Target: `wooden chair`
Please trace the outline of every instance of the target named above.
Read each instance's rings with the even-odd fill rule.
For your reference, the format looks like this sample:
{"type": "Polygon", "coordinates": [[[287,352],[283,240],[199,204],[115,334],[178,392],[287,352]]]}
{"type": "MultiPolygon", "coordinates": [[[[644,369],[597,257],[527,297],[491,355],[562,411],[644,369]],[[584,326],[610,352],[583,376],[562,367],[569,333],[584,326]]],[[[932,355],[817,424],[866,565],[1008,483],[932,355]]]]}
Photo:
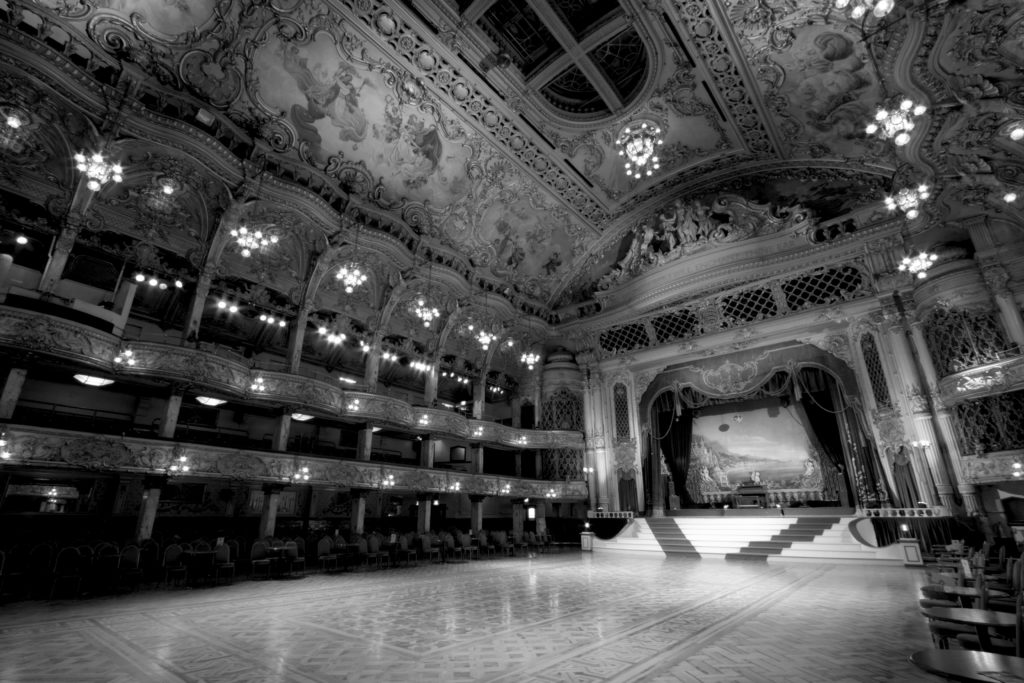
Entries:
{"type": "Polygon", "coordinates": [[[337,570],[339,557],[335,550],[334,540],[327,536],[323,536],[317,543],[317,555],[321,570],[327,572],[333,569],[337,570]]]}
{"type": "Polygon", "coordinates": [[[254,578],[259,570],[263,570],[265,577],[270,578],[273,563],[268,554],[266,542],[262,541],[254,541],[251,547],[250,554],[250,566],[254,578]]]}
{"type": "Polygon", "coordinates": [[[116,578],[116,589],[122,589],[133,590],[137,588],[143,577],[143,573],[140,565],[141,559],[141,552],[139,547],[135,545],[127,545],[122,550],[119,556],[116,578]]]}
{"type": "Polygon", "coordinates": [[[162,565],[163,569],[165,585],[170,585],[172,579],[177,577],[184,583],[187,579],[187,568],[183,561],[182,555],[183,551],[180,545],[176,544],[169,544],[164,551],[162,565]]]}
{"type": "Polygon", "coordinates": [[[222,575],[227,574],[232,581],[235,573],[235,564],[231,558],[231,548],[226,544],[220,544],[215,548],[214,565],[214,580],[219,580],[222,575]]]}
{"type": "Polygon", "coordinates": [[[65,547],[58,552],[54,566],[49,594],[49,599],[53,599],[59,585],[69,583],[73,586],[72,595],[78,597],[81,585],[81,558],[77,547],[65,547]]]}
{"type": "Polygon", "coordinates": [[[456,544],[454,536],[452,534],[446,533],[442,535],[442,540],[447,558],[453,560],[457,558],[462,559],[463,555],[463,548],[459,545],[456,544]]]}
{"type": "Polygon", "coordinates": [[[419,536],[420,546],[420,551],[428,561],[432,561],[435,556],[440,563],[441,560],[440,546],[434,546],[431,535],[426,533],[419,536]]]}
{"type": "Polygon", "coordinates": [[[390,560],[388,553],[381,550],[381,540],[379,536],[375,534],[371,534],[365,541],[366,545],[366,563],[368,567],[372,562],[378,569],[383,565],[389,564],[390,560]]]}
{"type": "Polygon", "coordinates": [[[493,557],[495,553],[495,547],[490,540],[486,531],[481,529],[477,533],[477,546],[481,557],[485,554],[489,557],[493,557]]]}
{"type": "Polygon", "coordinates": [[[407,565],[417,560],[418,556],[417,549],[410,547],[410,538],[406,535],[400,535],[397,540],[398,544],[398,549],[395,556],[397,561],[404,560],[407,565]]]}
{"type": "Polygon", "coordinates": [[[296,541],[289,541],[285,543],[285,554],[283,560],[286,569],[289,573],[293,572],[297,568],[304,572],[305,570],[305,558],[304,553],[300,553],[298,545],[296,541]]]}
{"type": "Polygon", "coordinates": [[[458,538],[458,542],[462,549],[463,556],[469,559],[480,559],[479,549],[475,544],[474,546],[471,536],[468,534],[460,534],[458,538]]]}

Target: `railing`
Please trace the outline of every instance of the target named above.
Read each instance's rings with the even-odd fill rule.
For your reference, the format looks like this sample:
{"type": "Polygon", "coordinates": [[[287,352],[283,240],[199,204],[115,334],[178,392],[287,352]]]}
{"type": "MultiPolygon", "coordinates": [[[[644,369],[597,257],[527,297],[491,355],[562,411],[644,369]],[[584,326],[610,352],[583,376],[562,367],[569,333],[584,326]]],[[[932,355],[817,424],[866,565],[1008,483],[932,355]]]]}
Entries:
{"type": "Polygon", "coordinates": [[[633,511],[600,511],[588,510],[587,515],[589,518],[600,519],[630,519],[634,518],[635,514],[633,511]]]}
{"type": "MultiPolygon", "coordinates": [[[[779,505],[783,506],[800,505],[824,501],[821,490],[811,489],[765,489],[766,506],[773,507],[779,505]]],[[[733,505],[738,492],[732,491],[722,491],[720,492],[709,492],[703,494],[704,502],[714,506],[733,505]]]]}
{"type": "Polygon", "coordinates": [[[952,516],[950,511],[945,506],[934,506],[932,507],[900,508],[857,508],[856,513],[859,516],[877,518],[896,518],[947,517],[952,516]]]}

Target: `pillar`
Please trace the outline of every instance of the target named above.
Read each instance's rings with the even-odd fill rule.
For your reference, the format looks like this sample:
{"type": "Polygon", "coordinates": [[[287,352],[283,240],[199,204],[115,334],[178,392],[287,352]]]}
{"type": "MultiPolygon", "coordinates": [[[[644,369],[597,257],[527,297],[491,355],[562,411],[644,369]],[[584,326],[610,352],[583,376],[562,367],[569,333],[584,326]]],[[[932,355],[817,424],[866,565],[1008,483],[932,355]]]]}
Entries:
{"type": "Polygon", "coordinates": [[[350,532],[353,534],[364,534],[364,528],[367,491],[362,489],[351,489],[351,505],[350,532]]]}
{"type": "Polygon", "coordinates": [[[170,439],[174,437],[182,403],[183,398],[183,394],[179,393],[172,393],[167,399],[161,419],[159,434],[160,438],[166,438],[170,439]]]}
{"type": "Polygon", "coordinates": [[[8,282],[10,275],[11,268],[13,265],[13,255],[9,254],[0,254],[0,291],[5,291],[8,287],[8,282]]]}
{"type": "Polygon", "coordinates": [[[481,375],[478,381],[473,383],[473,395],[472,418],[480,420],[484,419],[484,414],[486,399],[486,373],[481,375]]]}
{"type": "Polygon", "coordinates": [[[357,438],[357,446],[356,459],[362,461],[370,461],[372,452],[373,440],[373,427],[368,424],[358,431],[357,438]]]}
{"type": "Polygon", "coordinates": [[[484,474],[484,448],[482,445],[470,446],[471,467],[471,471],[476,474],[484,474]]]}
{"type": "Polygon", "coordinates": [[[290,413],[286,412],[276,418],[275,420],[272,445],[272,449],[276,451],[286,451],[288,446],[288,442],[290,431],[291,417],[290,413]]]}
{"type": "Polygon", "coordinates": [[[135,539],[138,544],[147,539],[151,538],[159,504],[162,488],[167,482],[167,476],[146,476],[143,483],[142,503],[139,510],[135,534],[135,539]]]}
{"type": "Polygon", "coordinates": [[[429,436],[422,439],[420,449],[420,466],[426,468],[434,468],[434,455],[435,439],[429,436]]]}
{"type": "Polygon", "coordinates": [[[205,310],[212,279],[210,273],[204,272],[198,278],[193,296],[188,319],[183,331],[183,344],[195,344],[198,349],[200,323],[205,310]]]}
{"type": "Polygon", "coordinates": [[[469,498],[471,502],[471,531],[473,535],[477,534],[482,529],[483,523],[483,503],[487,496],[476,494],[470,494],[469,498]]]}
{"type": "Polygon", "coordinates": [[[66,224],[59,234],[44,270],[38,288],[40,292],[51,292],[61,277],[69,256],[77,239],[79,231],[84,222],[82,216],[76,214],[68,215],[66,224]]]}
{"type": "Polygon", "coordinates": [[[364,383],[368,392],[375,392],[376,390],[381,358],[380,341],[378,338],[370,347],[366,354],[364,377],[364,383]]]}
{"type": "Polygon", "coordinates": [[[279,502],[280,494],[285,485],[277,484],[265,484],[263,487],[264,499],[263,508],[261,514],[259,533],[259,538],[273,537],[275,532],[277,512],[279,502]]]}
{"type": "Polygon", "coordinates": [[[301,307],[294,322],[289,339],[287,354],[287,361],[290,372],[297,373],[300,366],[305,334],[306,334],[309,311],[308,307],[301,307]]]}
{"type": "Polygon", "coordinates": [[[434,406],[438,396],[438,381],[439,371],[438,364],[436,361],[431,363],[426,373],[423,400],[426,406],[434,406]]]}
{"type": "Polygon", "coordinates": [[[547,500],[538,500],[536,507],[535,523],[536,529],[536,533],[541,534],[546,533],[546,518],[547,500]]]}
{"type": "Polygon", "coordinates": [[[511,426],[515,428],[521,428],[522,424],[521,420],[522,406],[522,401],[521,397],[517,396],[511,399],[511,426]]]}
{"type": "Polygon", "coordinates": [[[433,500],[433,496],[428,494],[419,494],[417,497],[417,534],[423,534],[431,531],[431,509],[433,500]]]}
{"type": "Polygon", "coordinates": [[[13,415],[27,376],[27,368],[12,368],[9,372],[0,395],[0,419],[5,420],[9,420],[13,415]]]}
{"type": "Polygon", "coordinates": [[[979,516],[983,514],[983,509],[977,485],[961,483],[958,487],[959,492],[961,493],[964,505],[965,511],[968,516],[979,516]]]}
{"type": "Polygon", "coordinates": [[[513,500],[512,507],[512,531],[513,535],[521,536],[523,532],[526,515],[526,509],[529,499],[513,500]]]}
{"type": "Polygon", "coordinates": [[[133,278],[124,278],[115,293],[113,305],[113,311],[117,313],[119,320],[114,330],[114,334],[121,335],[126,324],[129,319],[133,302],[137,292],[138,286],[136,282],[133,278]]]}

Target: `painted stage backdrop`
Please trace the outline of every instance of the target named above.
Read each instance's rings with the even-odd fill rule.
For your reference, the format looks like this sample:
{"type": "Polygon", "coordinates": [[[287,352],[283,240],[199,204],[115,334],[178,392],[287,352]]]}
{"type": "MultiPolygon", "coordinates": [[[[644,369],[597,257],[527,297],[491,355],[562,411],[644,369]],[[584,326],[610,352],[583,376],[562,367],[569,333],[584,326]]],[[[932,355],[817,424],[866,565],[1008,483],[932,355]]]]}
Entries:
{"type": "Polygon", "coordinates": [[[694,419],[689,468],[686,487],[695,502],[722,502],[722,494],[732,492],[741,484],[757,483],[765,487],[773,501],[790,502],[821,499],[822,481],[820,457],[792,408],[776,400],[746,403],[741,406],[712,411],[705,409],[694,419]]]}

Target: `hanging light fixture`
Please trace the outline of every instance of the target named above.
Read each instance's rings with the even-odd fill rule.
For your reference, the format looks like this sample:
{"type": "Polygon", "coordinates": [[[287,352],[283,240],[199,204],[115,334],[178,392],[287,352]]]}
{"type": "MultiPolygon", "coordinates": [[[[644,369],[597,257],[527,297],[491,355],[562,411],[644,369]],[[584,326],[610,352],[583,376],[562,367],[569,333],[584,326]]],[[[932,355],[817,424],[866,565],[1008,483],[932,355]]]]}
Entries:
{"type": "Polygon", "coordinates": [[[930,187],[924,184],[922,184],[915,188],[904,188],[895,193],[895,195],[885,197],[885,204],[888,210],[892,211],[898,209],[904,213],[908,219],[913,220],[919,215],[919,208],[924,201],[930,197],[930,187]]]}
{"type": "Polygon", "coordinates": [[[638,126],[632,124],[623,129],[615,140],[615,145],[618,149],[618,155],[624,157],[625,169],[628,175],[638,179],[645,175],[650,177],[653,172],[660,169],[660,163],[655,151],[662,145],[661,130],[658,126],[642,120],[638,126]]]}
{"type": "Polygon", "coordinates": [[[521,357],[521,362],[527,366],[528,370],[533,370],[536,363],[540,360],[540,356],[538,354],[531,352],[523,353],[521,357]]]}
{"type": "Polygon", "coordinates": [[[876,111],[874,121],[865,128],[865,132],[870,135],[876,135],[883,139],[892,139],[895,145],[904,147],[910,140],[910,133],[915,127],[915,119],[924,114],[928,108],[924,105],[915,103],[907,98],[903,98],[896,102],[888,104],[883,103],[876,111]]]}
{"type": "Polygon", "coordinates": [[[123,179],[123,167],[118,163],[106,161],[102,153],[97,152],[87,156],[83,151],[73,155],[77,170],[85,174],[87,180],[86,185],[89,190],[94,192],[98,191],[108,182],[120,183],[123,179]]]}
{"type": "Polygon", "coordinates": [[[250,257],[253,252],[270,246],[278,242],[278,236],[269,233],[265,234],[260,230],[252,230],[251,232],[247,226],[243,225],[230,231],[231,236],[234,238],[242,256],[246,258],[250,257]]]}
{"type": "Polygon", "coordinates": [[[860,19],[866,15],[869,11],[877,18],[881,18],[889,14],[893,9],[895,4],[894,0],[835,0],[834,6],[838,9],[843,10],[849,8],[851,18],[856,19],[860,19]]]}
{"type": "Polygon", "coordinates": [[[367,279],[367,275],[361,271],[354,262],[341,266],[336,274],[336,279],[342,282],[346,294],[352,294],[355,288],[365,283],[367,279]]]}
{"type": "Polygon", "coordinates": [[[486,351],[489,350],[490,344],[494,342],[497,336],[485,330],[480,330],[476,336],[476,340],[480,343],[482,350],[486,351]]]}
{"type": "Polygon", "coordinates": [[[922,252],[914,256],[905,256],[902,260],[898,268],[902,272],[907,272],[915,276],[919,279],[924,279],[926,276],[926,272],[934,263],[938,258],[937,254],[922,252]]]}

